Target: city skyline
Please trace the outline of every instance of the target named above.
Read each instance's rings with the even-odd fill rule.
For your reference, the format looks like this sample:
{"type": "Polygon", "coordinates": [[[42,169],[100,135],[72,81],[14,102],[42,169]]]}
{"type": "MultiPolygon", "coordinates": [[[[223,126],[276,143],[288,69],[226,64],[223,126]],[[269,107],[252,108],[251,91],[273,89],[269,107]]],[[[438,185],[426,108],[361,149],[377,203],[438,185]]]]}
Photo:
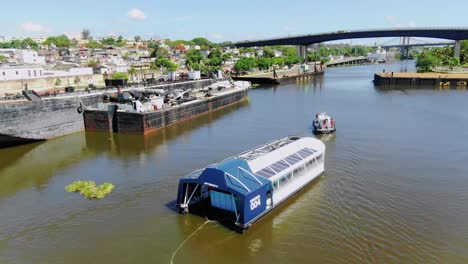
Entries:
{"type": "Polygon", "coordinates": [[[392,1],[392,6],[403,7],[390,9],[371,1],[357,1],[344,3],[334,0],[323,3],[312,3],[304,0],[290,1],[286,4],[282,2],[266,1],[252,3],[242,0],[229,4],[222,4],[216,1],[207,0],[203,4],[180,0],[177,4],[167,2],[127,1],[114,2],[108,1],[97,2],[88,0],[81,1],[79,5],[65,5],[62,1],[52,0],[45,4],[28,0],[8,4],[9,11],[0,18],[2,26],[0,36],[8,37],[44,37],[63,34],[73,37],[79,37],[83,28],[89,29],[92,35],[102,37],[110,35],[129,37],[138,35],[146,39],[153,38],[190,39],[201,36],[215,42],[233,41],[325,32],[380,28],[427,27],[468,27],[468,23],[463,19],[467,4],[461,1],[452,1],[447,5],[457,7],[449,12],[440,12],[440,2],[426,1],[422,11],[419,4],[400,0],[392,1]],[[344,23],[342,18],[346,18],[348,22],[344,23]],[[294,15],[284,16],[285,13],[294,15]]]}

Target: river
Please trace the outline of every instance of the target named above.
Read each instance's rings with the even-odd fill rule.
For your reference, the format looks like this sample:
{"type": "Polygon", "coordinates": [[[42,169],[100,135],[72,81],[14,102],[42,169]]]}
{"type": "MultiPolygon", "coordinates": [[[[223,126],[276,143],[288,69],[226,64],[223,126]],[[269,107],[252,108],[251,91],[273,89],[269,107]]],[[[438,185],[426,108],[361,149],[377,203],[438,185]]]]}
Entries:
{"type": "Polygon", "coordinates": [[[415,70],[412,61],[383,65],[372,65],[327,69],[324,79],[250,90],[249,101],[168,128],[147,136],[85,132],[77,133],[45,142],[0,150],[0,263],[170,263],[175,249],[207,220],[193,215],[178,215],[173,208],[180,176],[271,140],[288,135],[312,136],[311,122],[317,111],[328,111],[336,121],[337,135],[321,137],[327,146],[325,174],[275,212],[263,219],[242,235],[213,222],[208,223],[183,244],[173,259],[175,263],[451,263],[468,263],[468,126],[468,92],[463,89],[377,89],[371,81],[375,71],[415,70]],[[87,200],[78,194],[66,192],[63,187],[78,179],[113,183],[117,188],[103,200],[87,200]]]}

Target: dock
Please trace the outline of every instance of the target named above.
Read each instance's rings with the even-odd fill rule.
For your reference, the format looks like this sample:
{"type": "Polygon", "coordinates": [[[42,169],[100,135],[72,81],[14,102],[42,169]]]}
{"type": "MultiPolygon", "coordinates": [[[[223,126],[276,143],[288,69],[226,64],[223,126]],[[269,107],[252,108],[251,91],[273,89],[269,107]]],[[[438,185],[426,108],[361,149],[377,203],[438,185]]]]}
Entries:
{"type": "Polygon", "coordinates": [[[305,80],[314,78],[316,76],[323,76],[324,72],[322,67],[317,65],[316,68],[312,66],[310,71],[300,71],[298,66],[285,70],[280,70],[263,72],[255,73],[247,75],[239,76],[232,76],[232,80],[248,81],[254,84],[281,84],[293,82],[300,80],[305,80]]]}
{"type": "Polygon", "coordinates": [[[426,87],[430,86],[435,87],[466,87],[468,83],[468,74],[450,73],[414,73],[392,72],[380,73],[376,73],[374,76],[374,85],[379,86],[390,86],[419,87],[426,87]]]}

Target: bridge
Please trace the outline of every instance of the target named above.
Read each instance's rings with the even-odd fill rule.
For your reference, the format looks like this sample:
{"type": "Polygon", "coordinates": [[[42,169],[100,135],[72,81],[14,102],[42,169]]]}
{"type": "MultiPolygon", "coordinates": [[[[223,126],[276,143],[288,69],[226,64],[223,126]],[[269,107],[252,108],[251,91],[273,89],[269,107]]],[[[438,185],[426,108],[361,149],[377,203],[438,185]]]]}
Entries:
{"type": "Polygon", "coordinates": [[[456,44],[453,42],[441,42],[437,43],[424,43],[406,44],[399,44],[389,45],[385,45],[379,46],[384,49],[394,48],[398,48],[417,47],[421,47],[440,46],[453,46],[456,44]]]}
{"type": "Polygon", "coordinates": [[[368,58],[363,56],[358,56],[360,57],[351,57],[335,60],[330,61],[326,63],[325,64],[326,67],[332,67],[345,65],[356,64],[360,64],[364,63],[369,62],[368,58]]]}
{"type": "Polygon", "coordinates": [[[285,37],[259,40],[245,41],[234,43],[234,46],[239,47],[272,46],[270,45],[293,45],[298,46],[298,52],[301,57],[305,58],[308,45],[330,41],[348,39],[370,38],[391,37],[419,37],[445,39],[455,41],[454,48],[455,56],[460,56],[461,40],[468,40],[468,28],[408,28],[406,29],[384,29],[374,30],[352,31],[341,30],[335,32],[285,37]]]}

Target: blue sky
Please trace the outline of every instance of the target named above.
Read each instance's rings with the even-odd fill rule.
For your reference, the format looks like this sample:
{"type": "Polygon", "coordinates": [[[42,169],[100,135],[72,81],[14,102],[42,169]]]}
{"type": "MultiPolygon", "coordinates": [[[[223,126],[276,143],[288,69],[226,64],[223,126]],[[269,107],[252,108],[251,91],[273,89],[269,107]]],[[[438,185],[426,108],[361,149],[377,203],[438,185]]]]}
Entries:
{"type": "Polygon", "coordinates": [[[468,27],[468,0],[446,1],[427,0],[418,2],[407,0],[377,1],[359,0],[350,1],[340,0],[314,1],[310,0],[268,1],[246,0],[228,1],[198,0],[161,1],[149,0],[80,0],[70,1],[48,0],[44,1],[30,0],[0,0],[2,11],[0,18],[0,36],[17,37],[58,35],[63,33],[78,34],[84,28],[90,29],[93,36],[122,35],[128,37],[139,35],[145,38],[156,37],[179,39],[191,39],[198,36],[205,37],[213,41],[256,39],[290,35],[361,29],[408,27],[468,27]]]}

